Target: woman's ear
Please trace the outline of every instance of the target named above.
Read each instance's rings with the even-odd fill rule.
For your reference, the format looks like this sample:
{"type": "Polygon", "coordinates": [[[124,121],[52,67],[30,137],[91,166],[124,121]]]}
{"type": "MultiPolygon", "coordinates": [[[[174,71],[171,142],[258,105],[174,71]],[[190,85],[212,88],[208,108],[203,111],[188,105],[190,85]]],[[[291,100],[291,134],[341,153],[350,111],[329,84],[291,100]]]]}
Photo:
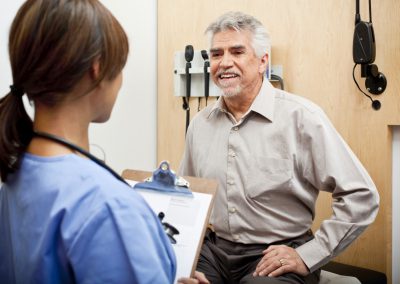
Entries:
{"type": "Polygon", "coordinates": [[[100,64],[98,60],[94,61],[90,69],[90,76],[93,81],[94,81],[98,80],[100,72],[100,64]]]}

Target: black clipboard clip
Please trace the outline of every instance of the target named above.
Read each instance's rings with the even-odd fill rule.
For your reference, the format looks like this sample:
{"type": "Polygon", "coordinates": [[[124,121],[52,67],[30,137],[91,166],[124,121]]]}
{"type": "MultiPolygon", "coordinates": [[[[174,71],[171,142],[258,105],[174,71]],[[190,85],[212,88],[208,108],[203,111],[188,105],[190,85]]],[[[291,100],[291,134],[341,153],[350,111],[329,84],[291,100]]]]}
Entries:
{"type": "Polygon", "coordinates": [[[134,188],[155,191],[164,193],[168,194],[188,196],[189,197],[193,197],[193,194],[189,188],[189,182],[181,177],[177,177],[175,173],[170,169],[170,164],[166,161],[162,161],[157,169],[153,173],[152,177],[147,178],[144,182],[134,184],[134,188]]]}

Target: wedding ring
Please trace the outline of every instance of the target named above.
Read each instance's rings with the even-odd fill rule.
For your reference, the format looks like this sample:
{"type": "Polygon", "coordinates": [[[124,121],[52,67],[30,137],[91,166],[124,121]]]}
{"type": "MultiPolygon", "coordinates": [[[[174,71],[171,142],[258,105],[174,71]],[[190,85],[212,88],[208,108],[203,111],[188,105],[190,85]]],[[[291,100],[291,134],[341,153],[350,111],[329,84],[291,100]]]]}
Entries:
{"type": "Polygon", "coordinates": [[[279,259],[279,261],[282,267],[283,266],[286,264],[285,259],[279,259]]]}

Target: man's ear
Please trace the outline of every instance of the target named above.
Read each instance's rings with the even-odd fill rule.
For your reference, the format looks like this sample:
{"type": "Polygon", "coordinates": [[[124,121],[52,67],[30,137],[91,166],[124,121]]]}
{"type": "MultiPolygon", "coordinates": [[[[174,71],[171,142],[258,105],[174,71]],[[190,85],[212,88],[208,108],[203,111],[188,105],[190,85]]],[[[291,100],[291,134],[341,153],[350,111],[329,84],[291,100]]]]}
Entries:
{"type": "Polygon", "coordinates": [[[267,53],[263,55],[260,60],[259,71],[260,74],[262,74],[266,72],[266,67],[267,69],[269,57],[267,53]]]}

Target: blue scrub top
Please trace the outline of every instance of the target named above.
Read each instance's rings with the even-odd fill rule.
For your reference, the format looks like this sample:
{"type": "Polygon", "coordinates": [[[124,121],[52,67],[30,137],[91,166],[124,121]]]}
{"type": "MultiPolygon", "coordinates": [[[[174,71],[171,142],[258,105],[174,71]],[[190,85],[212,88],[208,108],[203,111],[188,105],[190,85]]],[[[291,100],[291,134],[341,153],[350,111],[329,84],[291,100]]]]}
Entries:
{"type": "Polygon", "coordinates": [[[108,172],[91,161],[73,154],[54,157],[41,157],[25,153],[19,171],[9,176],[7,181],[0,190],[0,283],[7,283],[173,283],[176,272],[176,259],[170,243],[157,217],[144,200],[136,191],[115,178],[108,172]]]}

